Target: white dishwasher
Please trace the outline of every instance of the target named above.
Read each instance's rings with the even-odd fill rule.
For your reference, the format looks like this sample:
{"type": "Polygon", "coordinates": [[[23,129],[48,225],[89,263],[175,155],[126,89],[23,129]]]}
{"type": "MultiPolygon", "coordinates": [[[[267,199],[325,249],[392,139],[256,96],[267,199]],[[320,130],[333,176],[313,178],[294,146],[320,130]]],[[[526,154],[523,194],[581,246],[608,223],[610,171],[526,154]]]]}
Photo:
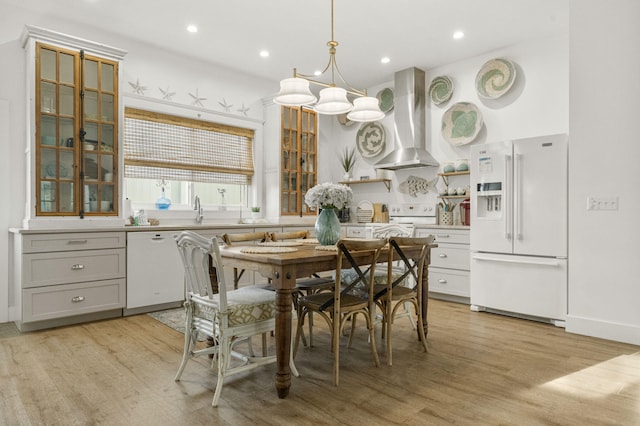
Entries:
{"type": "Polygon", "coordinates": [[[182,261],[174,239],[175,231],[165,231],[163,232],[127,232],[127,299],[126,308],[131,309],[177,302],[184,300],[184,275],[182,261]]]}

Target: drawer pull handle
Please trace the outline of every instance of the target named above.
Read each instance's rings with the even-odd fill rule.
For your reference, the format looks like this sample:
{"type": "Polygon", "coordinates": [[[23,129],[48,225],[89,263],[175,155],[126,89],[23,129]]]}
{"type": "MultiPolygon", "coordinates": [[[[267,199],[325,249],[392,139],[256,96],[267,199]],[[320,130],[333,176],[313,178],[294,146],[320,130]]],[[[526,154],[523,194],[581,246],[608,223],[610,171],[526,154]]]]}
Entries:
{"type": "Polygon", "coordinates": [[[439,238],[448,238],[451,236],[448,234],[437,234],[436,237],[439,238]]]}
{"type": "Polygon", "coordinates": [[[82,264],[75,264],[71,266],[71,270],[80,270],[84,269],[84,265],[82,264]]]}
{"type": "Polygon", "coordinates": [[[447,280],[445,279],[440,279],[437,281],[441,284],[446,284],[447,282],[447,280]]]}
{"type": "Polygon", "coordinates": [[[68,244],[85,244],[89,241],[85,239],[86,240],[70,240],[69,239],[68,244]]]}
{"type": "Polygon", "coordinates": [[[442,253],[438,255],[440,256],[438,257],[442,258],[446,258],[447,256],[446,254],[442,253]]]}
{"type": "Polygon", "coordinates": [[[76,296],[71,299],[72,302],[75,303],[81,302],[85,300],[85,297],[83,296],[76,296]]]}

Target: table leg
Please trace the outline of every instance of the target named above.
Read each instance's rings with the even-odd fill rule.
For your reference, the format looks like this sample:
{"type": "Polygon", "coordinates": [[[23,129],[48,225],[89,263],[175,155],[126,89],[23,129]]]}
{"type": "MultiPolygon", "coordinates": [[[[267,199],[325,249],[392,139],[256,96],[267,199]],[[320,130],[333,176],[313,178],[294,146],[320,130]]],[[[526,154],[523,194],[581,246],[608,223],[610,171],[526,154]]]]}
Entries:
{"type": "Polygon", "coordinates": [[[281,288],[295,286],[295,278],[291,279],[291,274],[286,274],[282,279],[282,285],[274,281],[276,289],[276,315],[275,319],[276,325],[275,334],[276,344],[277,366],[276,381],[275,385],[279,398],[286,398],[289,393],[291,382],[290,358],[292,329],[291,325],[292,317],[292,288],[281,288]]]}
{"type": "Polygon", "coordinates": [[[421,341],[424,337],[425,340],[428,333],[428,322],[427,318],[428,308],[428,294],[429,290],[428,275],[428,269],[430,261],[430,253],[428,253],[424,264],[422,278],[422,296],[420,301],[422,314],[423,326],[425,335],[421,337],[420,332],[417,326],[418,339],[421,341]]]}

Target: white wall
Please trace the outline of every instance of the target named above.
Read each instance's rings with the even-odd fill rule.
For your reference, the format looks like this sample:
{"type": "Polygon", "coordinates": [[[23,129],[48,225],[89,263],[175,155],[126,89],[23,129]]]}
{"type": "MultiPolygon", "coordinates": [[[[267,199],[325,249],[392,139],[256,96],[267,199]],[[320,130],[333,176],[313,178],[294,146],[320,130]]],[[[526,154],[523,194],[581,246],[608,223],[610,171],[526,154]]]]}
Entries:
{"type": "MultiPolygon", "coordinates": [[[[567,35],[529,42],[503,48],[469,59],[426,71],[426,84],[427,90],[432,79],[444,74],[453,80],[454,88],[452,99],[440,106],[436,106],[427,98],[426,124],[427,128],[426,149],[440,162],[469,157],[469,145],[453,146],[444,139],[441,132],[441,122],[444,112],[456,102],[472,102],[481,110],[485,125],[473,144],[492,142],[506,139],[528,137],[546,134],[565,133],[569,132],[569,63],[568,59],[569,41],[567,35]],[[510,91],[500,99],[487,101],[478,97],[475,87],[475,76],[485,62],[496,57],[503,57],[515,63],[518,75],[516,82],[510,91]]],[[[334,116],[321,116],[322,129],[330,129],[331,133],[320,141],[320,153],[322,164],[329,164],[330,168],[320,168],[320,181],[328,180],[339,181],[344,173],[337,160],[344,147],[355,147],[356,136],[361,124],[341,125],[334,116]]],[[[374,202],[419,202],[425,198],[421,195],[415,198],[398,192],[398,185],[412,175],[432,180],[441,169],[433,167],[420,168],[385,172],[392,180],[392,191],[388,192],[382,184],[353,185],[355,205],[364,199],[374,202]]],[[[393,110],[381,121],[386,130],[386,152],[373,159],[365,159],[358,154],[353,178],[365,175],[375,177],[374,164],[394,148],[393,115],[393,110]]],[[[468,178],[451,178],[451,185],[467,186],[468,178]]],[[[384,87],[393,87],[394,81],[369,89],[369,93],[374,95],[384,87]]]]}
{"type": "Polygon", "coordinates": [[[608,2],[592,0],[576,0],[571,2],[570,69],[570,130],[571,134],[569,192],[569,313],[567,331],[640,344],[640,282],[638,268],[640,249],[638,242],[640,235],[640,201],[638,189],[640,182],[640,133],[638,129],[638,100],[640,96],[640,24],[640,3],[636,0],[619,0],[608,2]],[[586,211],[587,196],[618,196],[619,209],[615,211],[586,211]]]}
{"type": "MultiPolygon", "coordinates": [[[[134,90],[129,83],[139,81],[141,86],[146,86],[145,97],[151,100],[158,100],[163,98],[159,88],[177,92],[172,101],[178,105],[192,106],[193,100],[189,93],[195,94],[197,88],[199,96],[208,99],[203,101],[204,108],[211,110],[221,123],[235,125],[245,117],[237,110],[243,106],[248,107],[249,128],[256,128],[256,143],[262,145],[261,122],[263,113],[261,99],[267,94],[277,89],[277,84],[165,51],[157,47],[139,43],[115,34],[101,32],[92,28],[27,12],[20,8],[3,4],[0,16],[0,55],[3,59],[3,65],[0,69],[0,100],[3,105],[0,138],[2,150],[2,163],[8,165],[0,172],[6,177],[0,184],[6,205],[0,218],[1,246],[0,254],[8,252],[8,228],[21,226],[25,207],[25,177],[26,173],[25,150],[27,110],[26,93],[26,58],[20,40],[25,24],[36,26],[127,50],[122,70],[121,93],[131,94],[134,90]],[[219,102],[235,105],[229,113],[225,113],[219,102]],[[8,113],[3,109],[8,105],[8,113]]],[[[6,260],[0,263],[0,323],[11,319],[11,308],[14,300],[9,268],[6,260]]],[[[257,158],[256,170],[261,174],[262,168],[261,158],[257,158]]],[[[140,101],[132,97],[124,96],[123,103],[140,101]]],[[[258,156],[262,151],[262,146],[256,148],[258,156]]],[[[189,114],[198,114],[198,111],[188,110],[189,114]]]]}

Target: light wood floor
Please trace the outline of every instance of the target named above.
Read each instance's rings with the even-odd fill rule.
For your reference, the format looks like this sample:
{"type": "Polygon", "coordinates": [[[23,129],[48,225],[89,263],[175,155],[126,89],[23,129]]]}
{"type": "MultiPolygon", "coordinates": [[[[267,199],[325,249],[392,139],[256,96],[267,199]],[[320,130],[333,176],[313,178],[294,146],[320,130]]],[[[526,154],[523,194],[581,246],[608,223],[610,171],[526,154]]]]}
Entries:
{"type": "Polygon", "coordinates": [[[172,381],[181,356],[183,335],[146,315],[142,315],[25,334],[3,332],[0,336],[0,425],[80,425],[93,424],[138,425],[220,424],[227,425],[302,425],[321,424],[376,425],[381,424],[542,425],[640,425],[640,347],[570,334],[553,326],[491,314],[470,312],[467,306],[432,300],[430,304],[429,354],[423,352],[404,318],[397,323],[393,367],[386,367],[382,341],[378,340],[383,366],[374,368],[364,330],[359,329],[352,349],[343,349],[340,387],[332,387],[328,333],[318,317],[316,321],[315,347],[302,349],[296,360],[302,376],[294,379],[290,397],[279,401],[274,390],[274,365],[228,379],[218,408],[210,407],[216,377],[204,359],[188,364],[181,383],[172,381]]]}

